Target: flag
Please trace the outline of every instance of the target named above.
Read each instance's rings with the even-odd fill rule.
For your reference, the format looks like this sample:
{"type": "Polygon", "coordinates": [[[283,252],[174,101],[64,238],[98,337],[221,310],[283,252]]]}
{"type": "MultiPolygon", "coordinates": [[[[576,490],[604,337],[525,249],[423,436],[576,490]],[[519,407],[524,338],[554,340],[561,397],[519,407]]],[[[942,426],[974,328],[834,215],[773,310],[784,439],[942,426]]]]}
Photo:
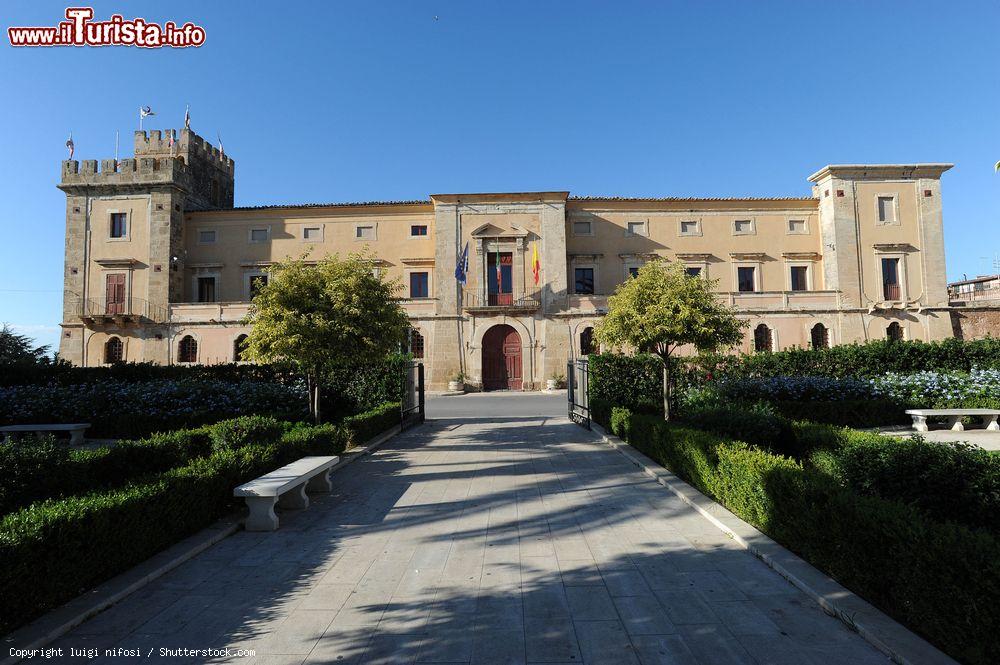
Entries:
{"type": "Polygon", "coordinates": [[[184,119],[184,128],[186,129],[190,129],[190,122],[189,105],[186,107],[184,119]]]}
{"type": "Polygon", "coordinates": [[[532,262],[532,271],[534,279],[534,284],[538,285],[539,281],[540,269],[540,265],[537,248],[537,242],[533,243],[532,262]]]}
{"type": "Polygon", "coordinates": [[[152,111],[151,107],[147,105],[147,106],[139,108],[140,119],[148,116],[155,115],[155,111],[152,111]]]}
{"type": "Polygon", "coordinates": [[[173,148],[174,144],[174,130],[169,130],[168,133],[168,147],[173,148]]]}
{"type": "Polygon", "coordinates": [[[217,136],[219,144],[219,148],[220,154],[222,158],[225,158],[225,154],[222,139],[221,141],[221,136],[217,132],[217,136]]]}
{"type": "Polygon", "coordinates": [[[69,151],[69,155],[68,160],[72,160],[74,155],[75,145],[72,136],[72,132],[65,144],[69,151]]]}
{"type": "Polygon", "coordinates": [[[468,257],[469,243],[467,242],[463,251],[458,258],[455,270],[455,279],[464,286],[467,282],[468,264],[468,257]]]}
{"type": "Polygon", "coordinates": [[[496,253],[496,269],[497,289],[497,293],[503,293],[502,288],[502,279],[501,264],[500,253],[498,250],[496,253]]]}

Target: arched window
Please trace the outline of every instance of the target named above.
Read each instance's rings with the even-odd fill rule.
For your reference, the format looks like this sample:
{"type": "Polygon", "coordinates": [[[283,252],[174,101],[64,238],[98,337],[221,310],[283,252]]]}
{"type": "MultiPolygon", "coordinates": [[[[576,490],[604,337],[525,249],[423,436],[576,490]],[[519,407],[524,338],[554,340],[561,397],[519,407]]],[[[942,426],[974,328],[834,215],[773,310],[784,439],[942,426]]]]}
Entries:
{"type": "Polygon", "coordinates": [[[593,353],[593,334],[594,330],[593,327],[586,327],[580,334],[580,352],[581,356],[587,356],[593,353]]]}
{"type": "Polygon", "coordinates": [[[424,339],[418,330],[410,328],[408,332],[407,349],[414,359],[424,359],[424,339]]]}
{"type": "Polygon", "coordinates": [[[123,343],[120,337],[111,337],[106,341],[104,348],[104,363],[109,364],[120,362],[123,360],[123,343]]]}
{"type": "Polygon", "coordinates": [[[886,328],[886,338],[890,341],[903,341],[903,330],[900,324],[894,321],[886,328]]]}
{"type": "Polygon", "coordinates": [[[829,333],[827,328],[821,323],[816,323],[811,330],[811,344],[813,349],[824,349],[829,348],[829,333]]]}
{"type": "Polygon", "coordinates": [[[773,339],[771,329],[766,325],[762,323],[757,326],[754,331],[754,350],[757,352],[769,352],[773,350],[773,339]]]}
{"type": "Polygon", "coordinates": [[[234,341],[233,358],[234,362],[240,362],[244,360],[243,354],[245,349],[248,336],[245,334],[240,334],[234,341]]]}
{"type": "Polygon", "coordinates": [[[190,335],[185,335],[180,341],[178,347],[178,361],[184,363],[192,363],[197,362],[197,357],[198,345],[196,340],[190,335]]]}

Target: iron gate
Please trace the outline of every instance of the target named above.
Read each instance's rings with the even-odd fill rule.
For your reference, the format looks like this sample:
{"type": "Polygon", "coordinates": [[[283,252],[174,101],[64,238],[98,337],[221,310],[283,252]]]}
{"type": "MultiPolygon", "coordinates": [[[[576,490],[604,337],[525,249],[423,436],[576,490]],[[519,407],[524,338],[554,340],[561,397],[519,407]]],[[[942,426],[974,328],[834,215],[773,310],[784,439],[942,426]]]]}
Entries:
{"type": "Polygon", "coordinates": [[[567,363],[567,393],[569,418],[588,429],[591,429],[591,417],[589,405],[589,368],[587,359],[578,359],[567,363]]]}
{"type": "Polygon", "coordinates": [[[425,422],[424,368],[423,364],[418,362],[409,362],[404,365],[401,379],[402,383],[401,416],[401,430],[425,422]]]}

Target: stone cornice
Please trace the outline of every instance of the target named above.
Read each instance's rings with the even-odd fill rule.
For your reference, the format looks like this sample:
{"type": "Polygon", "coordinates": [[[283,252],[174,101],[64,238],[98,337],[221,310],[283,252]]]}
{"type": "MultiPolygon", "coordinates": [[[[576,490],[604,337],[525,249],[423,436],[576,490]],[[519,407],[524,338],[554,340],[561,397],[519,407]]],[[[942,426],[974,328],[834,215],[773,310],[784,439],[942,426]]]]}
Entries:
{"type": "Polygon", "coordinates": [[[829,178],[841,178],[849,180],[878,180],[895,179],[940,178],[942,174],[955,165],[948,163],[917,163],[915,164],[857,164],[827,165],[808,177],[808,181],[816,183],[829,178]]]}

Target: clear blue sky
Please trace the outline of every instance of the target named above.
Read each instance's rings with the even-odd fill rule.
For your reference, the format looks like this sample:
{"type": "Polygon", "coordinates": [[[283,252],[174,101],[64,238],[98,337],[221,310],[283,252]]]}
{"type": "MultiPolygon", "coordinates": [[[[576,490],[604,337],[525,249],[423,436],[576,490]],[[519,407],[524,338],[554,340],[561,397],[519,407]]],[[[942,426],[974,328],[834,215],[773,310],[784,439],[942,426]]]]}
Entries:
{"type": "Polygon", "coordinates": [[[826,163],[954,162],[943,183],[948,275],[953,279],[985,272],[999,247],[1000,179],[992,165],[1000,156],[1000,57],[997,50],[1000,6],[997,2],[848,1],[830,5],[802,2],[574,2],[504,1],[296,2],[92,2],[99,20],[116,12],[157,22],[190,20],[207,28],[207,43],[199,49],[75,48],[11,49],[4,34],[9,25],[56,25],[67,4],[35,0],[5,0],[0,53],[0,225],[0,317],[46,343],[58,343],[63,265],[64,197],[56,188],[66,137],[72,130],[78,159],[112,158],[116,129],[127,155],[139,105],[150,105],[158,114],[146,128],[178,127],[189,103],[195,131],[214,140],[218,132],[237,164],[236,205],[420,198],[435,192],[567,189],[576,194],[717,196],[809,195],[808,175],[826,163]]]}

